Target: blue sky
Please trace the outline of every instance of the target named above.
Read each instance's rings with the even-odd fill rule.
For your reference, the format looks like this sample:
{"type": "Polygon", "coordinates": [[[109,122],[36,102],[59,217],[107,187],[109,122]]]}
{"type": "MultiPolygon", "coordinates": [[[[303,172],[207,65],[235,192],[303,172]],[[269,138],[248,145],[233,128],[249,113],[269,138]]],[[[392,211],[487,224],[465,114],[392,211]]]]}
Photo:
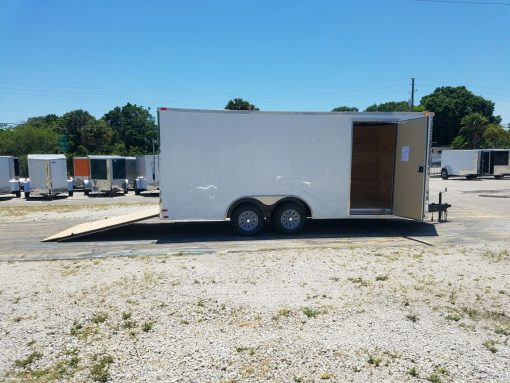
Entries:
{"type": "Polygon", "coordinates": [[[465,85],[472,91],[496,102],[496,113],[502,115],[504,123],[510,123],[510,5],[484,5],[402,0],[332,0],[212,1],[52,0],[1,0],[0,5],[0,122],[18,122],[28,117],[52,113],[61,114],[80,107],[99,117],[112,108],[130,102],[149,107],[154,111],[159,106],[221,109],[230,98],[242,97],[259,106],[262,110],[327,111],[338,105],[356,106],[362,109],[373,103],[409,99],[411,77],[416,77],[417,100],[440,85],[465,85]]]}

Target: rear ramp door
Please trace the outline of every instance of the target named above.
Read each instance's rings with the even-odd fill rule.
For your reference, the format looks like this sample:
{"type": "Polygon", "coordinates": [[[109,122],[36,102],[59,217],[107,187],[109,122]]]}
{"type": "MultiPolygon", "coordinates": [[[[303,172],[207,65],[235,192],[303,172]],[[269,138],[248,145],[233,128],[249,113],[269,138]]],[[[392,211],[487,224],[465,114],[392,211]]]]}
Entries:
{"type": "Polygon", "coordinates": [[[397,139],[395,165],[394,180],[393,209],[393,214],[399,216],[422,221],[424,216],[426,172],[427,168],[428,132],[428,117],[420,118],[397,123],[397,139]]]}

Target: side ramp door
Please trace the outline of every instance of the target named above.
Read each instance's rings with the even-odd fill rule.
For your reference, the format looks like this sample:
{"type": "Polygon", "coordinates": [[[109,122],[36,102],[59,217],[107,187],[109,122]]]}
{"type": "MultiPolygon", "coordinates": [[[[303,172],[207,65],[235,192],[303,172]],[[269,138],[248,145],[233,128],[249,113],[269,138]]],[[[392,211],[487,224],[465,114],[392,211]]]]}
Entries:
{"type": "Polygon", "coordinates": [[[394,179],[393,208],[393,214],[399,216],[422,221],[424,216],[424,210],[426,193],[428,150],[429,140],[428,117],[425,117],[397,123],[397,138],[394,179]]]}

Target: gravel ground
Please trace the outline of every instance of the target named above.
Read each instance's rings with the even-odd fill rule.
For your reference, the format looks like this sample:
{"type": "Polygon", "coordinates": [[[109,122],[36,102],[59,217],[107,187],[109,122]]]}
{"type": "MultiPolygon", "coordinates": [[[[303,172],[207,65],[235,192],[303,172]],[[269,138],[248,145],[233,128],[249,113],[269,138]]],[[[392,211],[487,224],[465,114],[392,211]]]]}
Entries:
{"type": "Polygon", "coordinates": [[[0,262],[0,380],[8,382],[95,381],[128,382],[317,382],[321,381],[384,382],[422,381],[441,382],[510,382],[510,255],[505,247],[405,247],[381,248],[310,249],[175,255],[33,262],[0,262]]]}

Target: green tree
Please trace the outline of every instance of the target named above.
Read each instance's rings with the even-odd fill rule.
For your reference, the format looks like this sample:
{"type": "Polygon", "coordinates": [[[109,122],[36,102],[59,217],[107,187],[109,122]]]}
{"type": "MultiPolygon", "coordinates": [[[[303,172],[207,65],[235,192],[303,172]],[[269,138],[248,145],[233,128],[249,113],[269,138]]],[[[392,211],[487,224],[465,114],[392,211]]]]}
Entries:
{"type": "Polygon", "coordinates": [[[493,123],[488,125],[483,134],[484,147],[489,148],[505,148],[510,147],[510,132],[505,130],[501,125],[493,123]]]}
{"type": "Polygon", "coordinates": [[[256,111],[260,110],[256,106],[241,98],[235,98],[232,100],[228,101],[228,102],[224,109],[231,110],[247,110],[256,111]]]}
{"type": "Polygon", "coordinates": [[[486,117],[479,113],[470,113],[461,120],[461,128],[459,132],[461,137],[463,137],[465,144],[466,149],[476,149],[482,147],[483,144],[482,139],[484,134],[486,130],[489,125],[489,121],[486,117]]]}
{"type": "Polygon", "coordinates": [[[408,101],[392,101],[379,104],[374,104],[366,108],[364,112],[407,112],[411,111],[408,101]]]}
{"type": "Polygon", "coordinates": [[[118,150],[123,147],[125,148],[123,152],[114,154],[130,155],[152,153],[152,141],[158,138],[158,129],[154,118],[151,114],[149,109],[133,104],[128,103],[122,107],[116,107],[104,115],[103,119],[114,132],[113,143],[114,147],[118,150]]]}
{"type": "Polygon", "coordinates": [[[356,107],[343,106],[339,106],[332,109],[332,112],[359,112],[359,109],[356,107]]]}
{"type": "Polygon", "coordinates": [[[79,129],[80,144],[78,152],[85,154],[107,154],[112,152],[112,142],[114,134],[112,128],[103,120],[93,120],[95,121],[90,121],[79,129]]]}
{"type": "Polygon", "coordinates": [[[439,145],[449,145],[458,134],[461,127],[461,120],[470,113],[478,113],[484,116],[492,123],[500,123],[502,118],[493,115],[494,109],[494,103],[472,93],[465,86],[453,87],[437,87],[432,94],[422,97],[421,104],[425,109],[434,113],[433,143],[439,145]]]}
{"type": "Polygon", "coordinates": [[[96,121],[95,117],[91,115],[86,111],[79,109],[67,113],[62,116],[59,121],[59,126],[58,133],[65,136],[68,146],[68,153],[75,154],[84,155],[88,154],[82,147],[80,131],[85,125],[95,123],[96,121]]]}

